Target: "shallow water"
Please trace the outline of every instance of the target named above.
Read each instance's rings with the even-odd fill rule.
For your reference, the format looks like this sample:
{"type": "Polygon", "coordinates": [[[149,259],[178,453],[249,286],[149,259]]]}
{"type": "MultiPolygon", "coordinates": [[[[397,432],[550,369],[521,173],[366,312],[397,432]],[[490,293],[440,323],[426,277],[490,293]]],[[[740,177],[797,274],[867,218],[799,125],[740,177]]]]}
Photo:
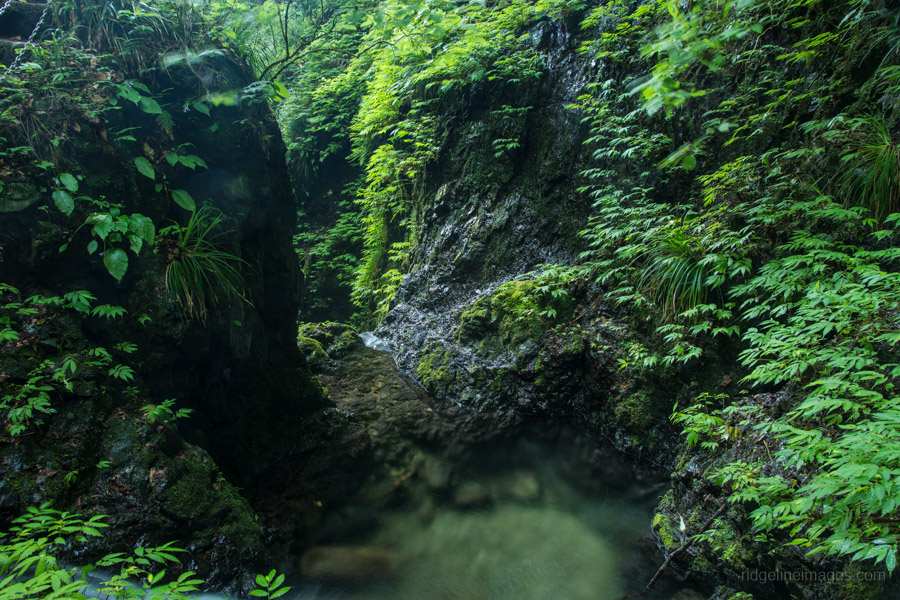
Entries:
{"type": "MultiPolygon", "coordinates": [[[[386,354],[366,349],[345,359],[341,371],[321,378],[339,407],[360,415],[373,437],[374,454],[381,463],[364,487],[334,519],[340,533],[325,536],[316,550],[294,563],[301,565],[290,582],[295,588],[285,598],[352,600],[612,600],[642,589],[663,559],[650,539],[652,511],[664,489],[660,479],[635,471],[621,455],[595,449],[599,442],[560,430],[548,431],[549,424],[516,424],[497,434],[489,418],[470,414],[435,400],[397,373],[386,354]],[[369,516],[348,527],[360,512],[369,516]]],[[[663,578],[649,598],[669,598],[681,589],[673,580],[663,578]]]]}
{"type": "MultiPolygon", "coordinates": [[[[542,464],[535,465],[535,470],[498,471],[470,482],[467,487],[489,495],[478,508],[461,508],[450,498],[434,494],[417,505],[384,513],[377,528],[353,540],[362,547],[379,549],[391,557],[393,568],[353,583],[334,581],[298,579],[296,598],[312,598],[352,600],[426,599],[443,600],[537,600],[549,599],[592,600],[614,599],[642,588],[653,572],[652,551],[640,541],[650,535],[649,522],[656,495],[640,495],[638,490],[609,490],[603,497],[581,491],[554,472],[553,454],[547,454],[542,464]],[[537,497],[532,497],[536,480],[540,485],[537,497]]],[[[663,597],[674,589],[670,582],[663,583],[655,597],[663,597]]]]}

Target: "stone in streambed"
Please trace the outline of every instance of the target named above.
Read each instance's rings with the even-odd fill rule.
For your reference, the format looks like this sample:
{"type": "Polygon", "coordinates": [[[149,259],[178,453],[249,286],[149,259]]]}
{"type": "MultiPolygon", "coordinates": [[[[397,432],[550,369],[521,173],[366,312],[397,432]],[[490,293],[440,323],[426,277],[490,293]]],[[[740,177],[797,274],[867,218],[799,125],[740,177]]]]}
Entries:
{"type": "Polygon", "coordinates": [[[390,551],[381,548],[362,546],[319,546],[307,551],[301,558],[301,572],[308,577],[349,580],[359,582],[388,578],[394,574],[394,556],[390,551]]]}
{"type": "Polygon", "coordinates": [[[454,494],[454,504],[460,508],[470,508],[487,505],[491,503],[491,497],[490,493],[486,487],[478,482],[471,481],[464,483],[457,488],[454,494]]]}
{"type": "Polygon", "coordinates": [[[504,478],[501,483],[501,494],[506,497],[519,502],[533,502],[539,499],[541,490],[541,486],[539,481],[535,474],[529,471],[515,471],[504,478]]]}
{"type": "Polygon", "coordinates": [[[433,459],[426,461],[422,470],[422,474],[429,488],[433,490],[440,490],[448,488],[453,469],[452,463],[440,460],[433,459]]]}

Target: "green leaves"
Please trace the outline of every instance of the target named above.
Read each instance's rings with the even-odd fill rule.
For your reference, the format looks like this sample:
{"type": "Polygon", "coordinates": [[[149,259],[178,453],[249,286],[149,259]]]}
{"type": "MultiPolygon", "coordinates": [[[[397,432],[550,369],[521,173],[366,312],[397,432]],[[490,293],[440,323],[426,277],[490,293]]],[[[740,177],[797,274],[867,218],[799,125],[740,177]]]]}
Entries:
{"type": "Polygon", "coordinates": [[[173,410],[175,399],[168,399],[157,405],[146,405],[142,407],[145,419],[152,424],[164,424],[169,423],[177,419],[186,418],[193,412],[193,409],[181,409],[173,410]]]}
{"type": "Polygon", "coordinates": [[[166,152],[165,157],[166,161],[172,166],[179,164],[187,167],[193,171],[198,165],[203,168],[208,168],[204,160],[198,156],[194,155],[180,155],[176,152],[166,152]]]}
{"type": "Polygon", "coordinates": [[[228,250],[215,239],[219,236],[216,231],[223,219],[206,206],[192,212],[186,226],[176,224],[162,231],[162,235],[172,235],[178,248],[177,256],[167,264],[165,275],[165,288],[178,303],[185,317],[198,319],[205,322],[209,309],[224,301],[248,302],[249,293],[241,270],[246,267],[246,262],[228,250]]]}
{"type": "Polygon", "coordinates": [[[113,248],[104,253],[103,261],[104,265],[108,271],[117,281],[121,281],[128,269],[128,257],[125,251],[119,248],[113,248]]]}
{"type": "MultiPolygon", "coordinates": [[[[0,586],[0,600],[20,600],[24,598],[44,598],[48,600],[63,600],[99,596],[134,599],[169,598],[183,599],[193,595],[203,582],[190,571],[184,572],[176,579],[166,582],[168,564],[180,562],[174,554],[185,551],[169,543],[156,547],[137,547],[131,556],[121,553],[108,554],[94,563],[81,567],[65,567],[71,547],[92,537],[102,537],[101,530],[107,526],[104,515],[96,515],[87,519],[80,515],[53,510],[48,503],[38,508],[30,507],[24,515],[14,520],[10,532],[0,534],[0,556],[4,557],[3,570],[5,578],[0,586]],[[89,585],[95,587],[98,591],[88,593],[89,585]]],[[[67,474],[72,479],[77,470],[67,474]]]]}
{"type": "Polygon", "coordinates": [[[139,173],[152,180],[155,180],[156,175],[155,170],[151,164],[146,158],[142,157],[137,157],[133,159],[133,161],[139,173]]]}
{"type": "Polygon", "coordinates": [[[69,173],[62,173],[59,177],[61,182],[68,191],[74,193],[78,191],[79,186],[78,181],[75,176],[69,173]]]}
{"type": "Polygon", "coordinates": [[[183,190],[172,190],[172,197],[175,203],[186,210],[193,212],[196,210],[196,203],[190,194],[183,190]]]}
{"type": "Polygon", "coordinates": [[[139,238],[148,243],[152,243],[155,239],[156,231],[155,225],[150,218],[135,212],[128,221],[128,230],[139,238]]]}
{"type": "Polygon", "coordinates": [[[291,587],[281,587],[286,577],[282,574],[276,575],[276,571],[273,569],[267,575],[257,574],[255,581],[257,588],[251,591],[251,596],[261,598],[265,598],[269,600],[273,600],[282,596],[290,591],[291,587]]]}
{"type": "Polygon", "coordinates": [[[84,225],[90,225],[92,235],[96,238],[87,244],[88,253],[92,255],[98,250],[102,241],[104,249],[104,265],[113,277],[120,281],[126,272],[129,264],[128,256],[122,248],[117,245],[126,242],[135,255],[139,254],[145,243],[151,244],[155,241],[156,229],[151,219],[139,213],[128,215],[121,214],[119,208],[113,208],[108,212],[98,212],[90,214],[86,219],[84,225]]]}
{"type": "Polygon", "coordinates": [[[67,216],[70,216],[75,207],[74,199],[69,192],[63,189],[58,189],[53,192],[52,197],[55,204],[58,209],[67,216]]]}
{"type": "Polygon", "coordinates": [[[77,192],[79,187],[78,179],[70,173],[60,173],[59,180],[63,187],[53,191],[52,196],[54,203],[59,210],[67,216],[70,216],[74,210],[75,206],[74,198],[71,194],[77,192]]]}

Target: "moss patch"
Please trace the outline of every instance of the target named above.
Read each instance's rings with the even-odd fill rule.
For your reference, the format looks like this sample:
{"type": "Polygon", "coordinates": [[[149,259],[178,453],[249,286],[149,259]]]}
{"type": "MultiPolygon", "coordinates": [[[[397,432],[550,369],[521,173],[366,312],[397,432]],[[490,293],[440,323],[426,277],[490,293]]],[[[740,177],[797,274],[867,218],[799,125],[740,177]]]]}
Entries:
{"type": "Polygon", "coordinates": [[[460,323],[456,331],[456,337],[458,341],[469,339],[486,339],[488,346],[497,347],[496,341],[507,347],[514,347],[528,340],[538,340],[547,329],[556,325],[571,317],[575,302],[567,295],[555,297],[545,292],[536,280],[508,281],[498,287],[492,295],[480,298],[466,311],[460,315],[460,323]],[[489,340],[492,336],[497,340],[489,340]]]}
{"type": "Polygon", "coordinates": [[[654,532],[656,533],[666,550],[670,552],[676,549],[682,545],[677,528],[667,516],[662,513],[657,513],[654,517],[651,524],[654,532]]]}
{"type": "Polygon", "coordinates": [[[416,370],[417,378],[424,387],[436,395],[445,396],[451,392],[456,376],[450,365],[452,355],[449,350],[432,347],[420,360],[416,370]]]}
{"type": "Polygon", "coordinates": [[[358,333],[352,326],[336,322],[329,321],[320,323],[305,323],[300,326],[298,332],[298,341],[304,354],[308,348],[314,353],[318,354],[317,350],[321,349],[322,353],[333,359],[341,358],[363,342],[358,333]],[[319,347],[311,347],[307,340],[317,343],[319,347]]]}
{"type": "Polygon", "coordinates": [[[190,448],[178,456],[169,473],[169,482],[162,494],[162,507],[174,520],[184,522],[202,537],[212,537],[221,533],[233,547],[259,552],[262,548],[262,529],[256,521],[255,515],[248,503],[223,476],[206,453],[196,448],[190,448]]]}
{"type": "Polygon", "coordinates": [[[309,366],[314,370],[319,370],[325,367],[330,361],[329,357],[321,343],[313,338],[298,336],[298,346],[301,352],[304,356],[309,366]]]}

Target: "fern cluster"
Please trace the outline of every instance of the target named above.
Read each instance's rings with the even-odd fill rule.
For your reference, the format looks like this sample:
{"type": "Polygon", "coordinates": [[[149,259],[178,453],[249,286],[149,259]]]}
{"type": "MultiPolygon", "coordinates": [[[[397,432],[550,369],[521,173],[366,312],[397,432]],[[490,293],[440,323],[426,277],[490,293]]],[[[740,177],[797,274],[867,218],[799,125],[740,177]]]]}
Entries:
{"type": "Polygon", "coordinates": [[[892,11],[859,0],[837,3],[783,0],[763,3],[745,0],[736,2],[694,2],[687,11],[680,2],[608,2],[593,11],[583,24],[604,30],[584,51],[631,76],[596,83],[580,102],[589,124],[595,165],[584,174],[589,182],[582,190],[594,199],[595,215],[583,234],[591,247],[581,257],[611,300],[629,307],[632,315],[655,316],[659,323],[655,348],[634,347],[625,363],[652,369],[701,357],[716,335],[730,336],[739,347],[746,387],[788,389],[779,411],[764,410],[762,395],[735,398],[707,391],[694,406],[676,410],[674,421],[684,424],[688,440],[720,453],[742,434],[757,443],[778,440],[758,461],[725,462],[709,476],[715,483],[731,485],[730,501],[751,503],[754,526],[762,534],[780,529],[811,554],[826,553],[896,566],[900,534],[895,515],[900,494],[900,416],[894,382],[900,374],[897,323],[900,294],[897,263],[900,171],[895,140],[900,93],[896,80],[898,27],[892,11]],[[837,99],[837,90],[847,91],[854,69],[836,56],[878,57],[879,65],[850,101],[837,99]],[[642,49],[644,78],[637,76],[630,57],[642,49]],[[704,119],[676,132],[671,125],[702,113],[704,119]],[[778,31],[795,31],[795,40],[786,46],[778,31]],[[690,192],[670,198],[660,192],[671,187],[690,192]],[[801,124],[795,115],[811,115],[801,124]]]}

